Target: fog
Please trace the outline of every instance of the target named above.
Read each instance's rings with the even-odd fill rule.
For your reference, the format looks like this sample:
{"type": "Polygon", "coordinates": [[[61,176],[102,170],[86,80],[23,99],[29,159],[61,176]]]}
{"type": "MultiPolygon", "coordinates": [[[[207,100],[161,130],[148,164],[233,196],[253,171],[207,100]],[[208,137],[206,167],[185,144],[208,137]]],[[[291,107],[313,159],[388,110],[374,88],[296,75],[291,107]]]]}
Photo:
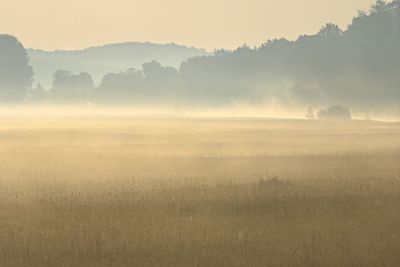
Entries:
{"type": "MultiPolygon", "coordinates": [[[[341,22],[323,24],[315,34],[299,36],[293,40],[272,39],[257,47],[243,45],[233,50],[217,49],[212,52],[173,44],[129,43],[112,44],[75,51],[45,51],[28,49],[13,33],[0,35],[0,266],[322,266],[398,266],[400,258],[400,0],[389,2],[378,0],[367,11],[358,13],[346,28],[341,22]]],[[[247,1],[223,0],[225,13],[243,23],[241,30],[252,32],[253,28],[246,29],[246,23],[235,16],[231,6],[249,6],[243,13],[250,18],[253,9],[269,13],[247,1]]],[[[297,23],[291,12],[297,12],[303,23],[311,18],[296,8],[318,0],[293,1],[285,14],[273,9],[276,15],[288,18],[286,23],[297,23]]],[[[109,38],[115,33],[97,25],[90,33],[100,38],[109,38]]],[[[68,9],[53,1],[62,17],[76,18],[67,10],[77,3],[70,3],[68,9]]],[[[171,7],[171,0],[158,7],[153,0],[155,13],[171,16],[163,7],[171,7]]],[[[318,1],[318,5],[341,9],[337,2],[318,1]]],[[[157,29],[168,36],[167,21],[157,29]]],[[[43,29],[31,26],[30,30],[40,37],[43,29]]],[[[180,6],[177,11],[189,17],[191,12],[180,6]]],[[[257,0],[252,3],[271,4],[276,1],[257,0]]],[[[188,29],[192,25],[173,17],[188,29]]],[[[196,2],[179,0],[187,7],[196,2]]],[[[112,4],[108,1],[95,1],[97,5],[112,4]]],[[[205,21],[207,16],[196,10],[198,16],[205,21]]],[[[222,16],[215,16],[215,20],[225,23],[222,16]]],[[[217,6],[206,6],[216,14],[217,6]]],[[[52,24],[51,14],[44,19],[52,24]]],[[[133,25],[125,24],[119,32],[133,25]]],[[[131,9],[123,11],[133,17],[131,9]]],[[[104,20],[109,26],[117,22],[104,20]]],[[[227,37],[222,29],[220,39],[227,37]]],[[[85,22],[75,20],[80,27],[85,22]]],[[[30,0],[30,5],[40,5],[30,0]]],[[[192,34],[198,34],[193,26],[192,34]]]]}
{"type": "Polygon", "coordinates": [[[216,50],[211,55],[204,51],[176,46],[171,48],[179,50],[174,54],[163,46],[152,46],[159,52],[144,52],[134,53],[124,45],[108,46],[112,53],[92,52],[103,48],[67,53],[55,52],[51,81],[42,75],[45,71],[37,58],[33,61],[16,37],[9,35],[0,35],[0,97],[1,105],[38,110],[56,106],[69,107],[67,112],[75,112],[73,106],[80,112],[112,112],[116,110],[129,110],[129,114],[147,114],[216,116],[304,118],[307,110],[315,112],[334,106],[340,106],[351,111],[353,118],[399,120],[400,82],[400,1],[389,2],[377,1],[368,11],[357,14],[345,30],[331,22],[321,27],[320,31],[312,35],[301,35],[294,41],[283,39],[269,40],[261,46],[252,48],[244,45],[234,50],[216,50]],[[57,69],[60,63],[69,61],[93,67],[84,69],[74,66],[69,69],[57,69]],[[110,72],[99,78],[99,69],[105,72],[104,65],[108,63],[110,72]],[[133,65],[127,67],[129,59],[133,65]],[[180,65],[176,62],[184,60],[180,65]]]}

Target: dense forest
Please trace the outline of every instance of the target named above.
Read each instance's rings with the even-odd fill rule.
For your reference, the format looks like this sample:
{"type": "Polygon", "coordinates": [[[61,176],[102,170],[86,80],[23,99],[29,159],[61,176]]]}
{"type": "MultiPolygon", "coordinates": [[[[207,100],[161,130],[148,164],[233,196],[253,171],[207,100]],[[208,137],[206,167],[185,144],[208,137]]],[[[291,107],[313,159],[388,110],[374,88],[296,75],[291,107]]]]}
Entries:
{"type": "Polygon", "coordinates": [[[98,85],[94,83],[90,73],[73,73],[68,70],[59,70],[54,73],[51,88],[43,88],[38,82],[34,82],[34,71],[30,65],[28,56],[22,45],[15,37],[8,35],[0,35],[0,98],[3,103],[19,102],[40,103],[84,103],[133,105],[138,104],[182,104],[205,106],[219,106],[242,102],[267,105],[271,103],[279,103],[286,106],[313,107],[322,107],[332,105],[343,105],[360,112],[391,110],[398,110],[400,94],[400,0],[386,2],[379,0],[367,12],[359,11],[347,28],[343,29],[332,23],[325,24],[317,34],[299,36],[297,40],[278,39],[270,40],[258,47],[252,48],[244,45],[233,51],[223,50],[216,50],[212,55],[192,57],[183,62],[179,68],[163,66],[156,60],[143,64],[142,69],[130,68],[122,72],[106,74],[98,85]]]}
{"type": "Polygon", "coordinates": [[[27,49],[31,64],[35,70],[35,82],[41,84],[46,88],[50,88],[52,83],[52,76],[56,70],[67,70],[76,73],[85,72],[90,73],[94,82],[98,85],[104,75],[111,72],[119,72],[132,67],[137,68],[141,68],[142,64],[157,59],[161,64],[178,68],[182,62],[191,57],[209,55],[213,54],[202,49],[174,44],[156,44],[148,42],[141,43],[139,42],[123,42],[91,47],[79,50],[64,50],[46,51],[38,49],[27,49]]]}

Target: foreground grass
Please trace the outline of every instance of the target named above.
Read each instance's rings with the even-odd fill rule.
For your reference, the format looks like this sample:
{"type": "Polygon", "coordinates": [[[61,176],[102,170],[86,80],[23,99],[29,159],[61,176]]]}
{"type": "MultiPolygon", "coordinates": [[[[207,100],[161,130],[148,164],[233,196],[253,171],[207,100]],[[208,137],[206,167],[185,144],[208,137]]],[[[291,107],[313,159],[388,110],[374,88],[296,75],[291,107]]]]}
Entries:
{"type": "Polygon", "coordinates": [[[109,118],[65,121],[20,119],[3,121],[0,128],[0,266],[396,266],[400,265],[400,158],[399,125],[371,122],[323,122],[227,120],[166,120],[146,121],[109,118]]]}
{"type": "Polygon", "coordinates": [[[164,189],[160,187],[145,192],[131,188],[124,192],[78,195],[74,192],[22,201],[10,200],[0,204],[0,265],[5,266],[223,266],[397,266],[400,262],[400,194],[394,189],[389,192],[365,191],[352,193],[326,190],[312,185],[298,185],[273,179],[250,184],[195,185],[164,189]]]}

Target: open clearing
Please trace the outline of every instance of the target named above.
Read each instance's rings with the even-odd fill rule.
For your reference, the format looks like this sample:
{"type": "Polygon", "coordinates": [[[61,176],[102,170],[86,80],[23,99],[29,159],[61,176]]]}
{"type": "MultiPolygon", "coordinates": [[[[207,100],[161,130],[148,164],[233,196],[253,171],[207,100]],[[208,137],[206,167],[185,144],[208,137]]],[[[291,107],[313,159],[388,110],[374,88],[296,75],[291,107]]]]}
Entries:
{"type": "Polygon", "coordinates": [[[319,121],[256,119],[165,118],[102,116],[50,116],[44,117],[32,116],[0,117],[0,266],[400,266],[400,124],[368,121],[319,121]]]}

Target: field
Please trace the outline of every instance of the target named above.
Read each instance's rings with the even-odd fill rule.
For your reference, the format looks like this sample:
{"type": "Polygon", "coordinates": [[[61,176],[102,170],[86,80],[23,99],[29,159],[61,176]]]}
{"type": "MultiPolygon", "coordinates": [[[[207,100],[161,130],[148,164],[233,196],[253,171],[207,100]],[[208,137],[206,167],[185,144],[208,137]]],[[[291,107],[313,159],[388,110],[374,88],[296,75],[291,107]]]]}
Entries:
{"type": "Polygon", "coordinates": [[[0,117],[0,266],[400,266],[400,124],[369,121],[321,121],[254,119],[177,118],[113,116],[4,116],[0,117]]]}

